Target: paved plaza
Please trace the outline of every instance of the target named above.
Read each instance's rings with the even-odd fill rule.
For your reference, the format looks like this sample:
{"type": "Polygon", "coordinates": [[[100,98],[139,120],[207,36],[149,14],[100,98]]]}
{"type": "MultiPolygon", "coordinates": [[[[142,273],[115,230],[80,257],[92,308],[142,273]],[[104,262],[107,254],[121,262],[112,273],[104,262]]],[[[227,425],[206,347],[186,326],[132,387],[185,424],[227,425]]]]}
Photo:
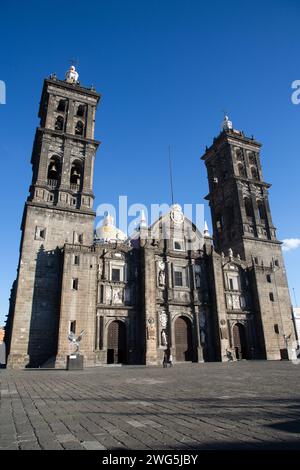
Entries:
{"type": "Polygon", "coordinates": [[[287,362],[242,362],[235,363],[179,364],[172,368],[123,366],[90,368],[76,372],[45,370],[26,370],[22,371],[0,370],[1,407],[0,412],[0,449],[73,449],[124,450],[128,449],[185,450],[220,449],[300,449],[300,366],[287,362]]]}

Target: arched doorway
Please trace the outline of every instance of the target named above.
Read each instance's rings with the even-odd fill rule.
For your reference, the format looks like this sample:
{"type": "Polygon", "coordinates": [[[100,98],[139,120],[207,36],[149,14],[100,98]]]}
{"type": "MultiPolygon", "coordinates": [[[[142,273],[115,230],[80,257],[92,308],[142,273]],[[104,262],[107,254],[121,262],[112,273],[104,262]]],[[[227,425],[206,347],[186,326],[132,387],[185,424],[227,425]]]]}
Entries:
{"type": "Polygon", "coordinates": [[[181,316],[176,319],[175,324],[175,347],[176,361],[181,362],[188,361],[192,361],[193,357],[192,340],[192,331],[191,324],[190,320],[181,316]]]}
{"type": "Polygon", "coordinates": [[[248,359],[248,349],[246,336],[245,327],[240,323],[236,323],[233,328],[233,339],[235,354],[237,359],[248,359]]]}
{"type": "Polygon", "coordinates": [[[114,321],[109,324],[108,328],[107,345],[107,363],[109,364],[126,363],[126,327],[124,323],[120,321],[114,321]]]}

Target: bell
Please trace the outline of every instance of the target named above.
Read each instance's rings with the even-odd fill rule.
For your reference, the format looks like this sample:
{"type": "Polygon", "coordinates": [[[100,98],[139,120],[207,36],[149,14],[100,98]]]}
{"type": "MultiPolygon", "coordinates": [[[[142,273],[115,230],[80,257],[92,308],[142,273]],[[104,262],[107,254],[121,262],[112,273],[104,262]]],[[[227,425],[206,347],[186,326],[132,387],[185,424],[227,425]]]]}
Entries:
{"type": "Polygon", "coordinates": [[[55,164],[55,162],[51,167],[51,171],[53,172],[57,172],[57,168],[55,164]]]}
{"type": "Polygon", "coordinates": [[[75,167],[73,174],[73,176],[75,176],[79,177],[80,175],[80,174],[76,168],[75,167]]]}

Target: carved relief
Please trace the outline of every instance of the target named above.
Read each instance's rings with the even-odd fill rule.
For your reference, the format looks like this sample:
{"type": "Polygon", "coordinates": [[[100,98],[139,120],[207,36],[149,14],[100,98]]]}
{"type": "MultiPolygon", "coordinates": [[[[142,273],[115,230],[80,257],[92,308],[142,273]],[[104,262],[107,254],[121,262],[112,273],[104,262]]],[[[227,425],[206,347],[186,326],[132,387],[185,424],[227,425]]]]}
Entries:
{"type": "Polygon", "coordinates": [[[159,317],[159,321],[162,328],[166,328],[168,322],[168,318],[166,313],[167,312],[164,311],[160,312],[159,317]]]}
{"type": "Polygon", "coordinates": [[[122,304],[123,302],[123,289],[121,288],[113,288],[112,293],[112,300],[113,304],[122,304]]]}
{"type": "Polygon", "coordinates": [[[232,298],[232,303],[233,309],[240,309],[240,300],[238,295],[233,295],[232,298]]]}
{"type": "Polygon", "coordinates": [[[239,181],[238,184],[239,188],[242,190],[242,194],[245,198],[245,196],[250,196],[250,193],[249,184],[244,182],[239,181]]]}

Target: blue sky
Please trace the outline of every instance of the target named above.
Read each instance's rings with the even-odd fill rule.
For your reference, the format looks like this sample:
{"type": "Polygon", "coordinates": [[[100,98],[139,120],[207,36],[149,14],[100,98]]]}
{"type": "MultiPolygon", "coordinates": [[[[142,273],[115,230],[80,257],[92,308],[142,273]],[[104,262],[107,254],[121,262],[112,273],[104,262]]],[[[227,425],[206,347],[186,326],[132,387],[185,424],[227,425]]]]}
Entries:
{"type": "MultiPolygon", "coordinates": [[[[232,1],[167,0],[139,1],[124,0],[68,1],[47,1],[7,2],[1,6],[1,58],[0,79],[5,81],[7,88],[7,105],[0,105],[1,137],[0,141],[1,161],[2,223],[0,253],[1,278],[0,293],[0,325],[4,320],[7,310],[10,287],[16,273],[20,236],[21,217],[31,178],[30,158],[43,79],[55,71],[61,79],[69,65],[69,58],[78,57],[81,83],[86,86],[93,84],[103,97],[97,114],[96,136],[102,143],[97,155],[95,178],[96,206],[102,202],[117,203],[119,194],[128,195],[129,203],[170,202],[168,175],[168,144],[172,145],[175,197],[179,203],[202,203],[208,189],[204,163],[200,159],[204,149],[219,132],[223,109],[228,110],[235,127],[263,142],[262,162],[265,179],[273,185],[270,191],[271,208],[279,239],[300,239],[299,199],[300,152],[299,147],[300,123],[300,107],[291,103],[291,83],[300,77],[299,47],[300,39],[299,19],[300,4],[297,0],[248,2],[232,1]]],[[[300,304],[299,268],[300,252],[299,248],[285,252],[285,257],[290,289],[294,288],[300,304]]],[[[210,215],[206,206],[206,217],[210,225],[210,215]]]]}

